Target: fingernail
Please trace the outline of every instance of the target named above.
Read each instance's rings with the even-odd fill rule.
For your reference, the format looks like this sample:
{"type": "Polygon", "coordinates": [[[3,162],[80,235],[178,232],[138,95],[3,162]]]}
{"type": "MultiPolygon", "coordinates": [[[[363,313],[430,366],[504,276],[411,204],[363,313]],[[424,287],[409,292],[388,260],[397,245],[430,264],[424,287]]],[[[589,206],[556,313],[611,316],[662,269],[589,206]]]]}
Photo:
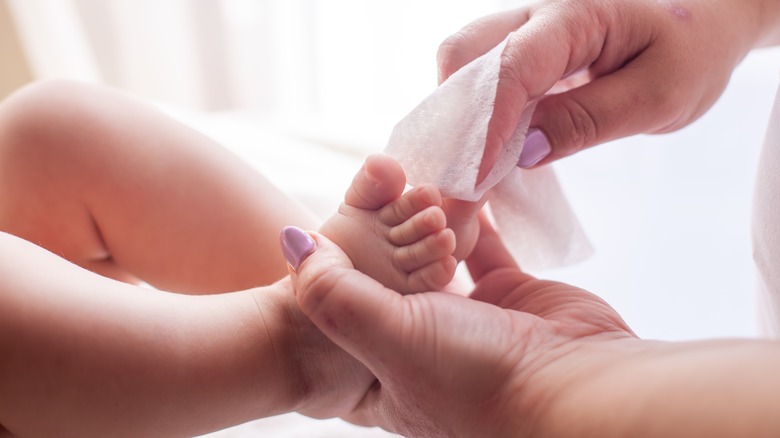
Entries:
{"type": "Polygon", "coordinates": [[[549,142],[543,132],[536,128],[532,128],[527,133],[523,147],[517,166],[523,168],[529,168],[536,164],[546,157],[551,152],[551,148],[549,142]]]}
{"type": "Polygon", "coordinates": [[[308,233],[301,229],[293,226],[287,226],[280,232],[280,241],[283,254],[288,263],[296,272],[300,265],[314,250],[316,245],[314,241],[308,233]]]}

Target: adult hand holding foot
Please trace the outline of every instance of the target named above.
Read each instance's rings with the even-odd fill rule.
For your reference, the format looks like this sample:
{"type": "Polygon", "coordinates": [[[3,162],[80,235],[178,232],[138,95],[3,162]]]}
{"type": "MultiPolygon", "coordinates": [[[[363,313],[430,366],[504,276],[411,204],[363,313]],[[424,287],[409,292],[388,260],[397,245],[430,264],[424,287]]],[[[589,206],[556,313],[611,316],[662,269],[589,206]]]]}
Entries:
{"type": "MultiPolygon", "coordinates": [[[[775,371],[780,367],[780,347],[773,342],[728,340],[677,344],[638,340],[614,310],[597,296],[569,285],[535,279],[518,269],[489,225],[483,222],[477,246],[467,262],[476,284],[470,298],[435,291],[403,296],[355,270],[342,250],[317,233],[297,257],[290,259],[298,301],[305,314],[332,340],[363,363],[377,376],[359,405],[344,418],[359,424],[374,425],[411,437],[636,436],[678,437],[691,436],[777,436],[780,432],[780,420],[775,411],[780,402],[780,379],[775,371]]],[[[288,230],[305,239],[304,231],[288,230]]]]}
{"type": "Polygon", "coordinates": [[[324,333],[367,366],[377,377],[378,383],[369,388],[364,400],[347,419],[360,424],[375,424],[404,435],[426,437],[525,436],[538,428],[538,420],[553,392],[541,388],[555,389],[573,379],[574,373],[566,366],[551,364],[583,345],[598,345],[597,340],[621,342],[633,339],[633,334],[617,314],[604,302],[592,294],[561,284],[537,280],[519,271],[490,226],[482,222],[480,239],[468,261],[476,286],[470,299],[453,294],[434,292],[403,296],[354,270],[349,260],[339,248],[318,233],[304,252],[313,251],[298,265],[295,257],[288,260],[298,273],[293,275],[300,307],[324,333]]]}
{"type": "Polygon", "coordinates": [[[519,163],[522,168],[544,164],[606,141],[640,133],[660,133],[673,131],[689,124],[709,109],[723,91],[733,69],[751,49],[780,42],[780,2],[773,0],[639,0],[635,1],[613,0],[545,0],[529,6],[488,16],[471,23],[442,43],[438,54],[439,74],[441,82],[466,64],[485,53],[508,37],[508,42],[503,52],[493,114],[488,129],[483,168],[491,169],[501,146],[512,134],[527,103],[541,97],[532,120],[527,142],[519,163]]]}

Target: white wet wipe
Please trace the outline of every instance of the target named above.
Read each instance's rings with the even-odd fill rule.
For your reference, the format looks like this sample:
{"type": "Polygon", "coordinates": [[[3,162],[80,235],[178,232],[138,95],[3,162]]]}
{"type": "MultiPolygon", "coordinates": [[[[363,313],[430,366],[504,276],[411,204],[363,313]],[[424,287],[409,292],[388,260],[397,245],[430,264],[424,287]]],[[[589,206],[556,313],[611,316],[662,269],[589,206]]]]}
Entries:
{"type": "Polygon", "coordinates": [[[442,192],[443,196],[475,202],[489,191],[489,204],[499,233],[517,261],[526,269],[535,270],[564,266],[581,260],[592,254],[592,249],[580,225],[563,194],[550,165],[528,171],[516,167],[536,102],[528,103],[512,137],[501,149],[496,163],[482,183],[475,185],[484,149],[488,126],[492,113],[497,87],[501,53],[505,45],[505,41],[484,55],[465,66],[451,76],[395,126],[384,152],[400,162],[410,185],[433,184],[442,192]]]}

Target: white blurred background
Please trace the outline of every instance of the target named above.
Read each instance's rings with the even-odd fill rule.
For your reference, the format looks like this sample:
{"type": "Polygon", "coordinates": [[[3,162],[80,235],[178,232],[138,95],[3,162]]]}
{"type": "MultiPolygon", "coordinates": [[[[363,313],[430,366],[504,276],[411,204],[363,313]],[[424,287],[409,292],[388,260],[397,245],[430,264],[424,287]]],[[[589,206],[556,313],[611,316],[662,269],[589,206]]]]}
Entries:
{"type": "MultiPolygon", "coordinates": [[[[218,139],[323,216],[333,209],[364,156],[381,150],[394,124],[436,87],[435,55],[439,42],[479,16],[525,3],[521,1],[401,0],[0,0],[0,95],[33,78],[64,77],[113,85],[155,102],[176,117],[218,139]]],[[[640,336],[668,340],[759,335],[749,228],[753,179],[759,150],[780,73],[780,50],[770,49],[752,53],[736,71],[726,93],[707,115],[686,129],[665,136],[638,136],[608,144],[555,164],[563,186],[597,252],[591,259],[575,267],[540,273],[544,277],[570,282],[595,292],[614,305],[640,336]]],[[[244,436],[273,431],[275,436],[369,436],[368,431],[351,428],[338,421],[316,422],[290,414],[222,432],[219,436],[244,436]]],[[[371,431],[370,436],[387,436],[381,431],[371,431]]]]}

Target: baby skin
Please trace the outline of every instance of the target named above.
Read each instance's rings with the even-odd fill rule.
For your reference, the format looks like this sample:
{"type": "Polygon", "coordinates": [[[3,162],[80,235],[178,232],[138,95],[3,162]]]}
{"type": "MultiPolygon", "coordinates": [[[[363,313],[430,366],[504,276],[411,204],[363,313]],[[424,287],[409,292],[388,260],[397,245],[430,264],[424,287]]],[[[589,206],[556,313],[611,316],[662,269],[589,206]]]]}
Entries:
{"type": "Polygon", "coordinates": [[[385,155],[375,155],[368,158],[363,167],[356,175],[337,212],[323,224],[319,231],[339,245],[349,256],[356,268],[381,282],[387,287],[405,293],[440,290],[453,279],[457,262],[452,254],[456,247],[456,237],[453,231],[447,227],[447,218],[442,208],[442,199],[437,189],[427,185],[418,186],[402,194],[406,182],[404,172],[396,161],[385,155]]]}
{"type": "Polygon", "coordinates": [[[475,202],[470,202],[453,199],[443,199],[437,189],[430,185],[419,185],[402,195],[406,181],[403,170],[394,159],[383,155],[369,156],[361,170],[356,176],[337,212],[323,224],[319,231],[340,246],[350,258],[356,268],[379,281],[385,286],[402,293],[410,293],[445,289],[454,276],[457,263],[465,259],[474,248],[479,232],[478,217],[487,197],[475,202]]]}
{"type": "MultiPolygon", "coordinates": [[[[272,283],[287,273],[276,237],[285,225],[316,230],[317,222],[310,213],[273,186],[264,177],[210,139],[131,98],[113,90],[69,82],[46,82],[23,88],[0,105],[0,229],[28,240],[94,272],[130,283],[144,281],[160,289],[193,294],[227,292],[272,283]]],[[[419,186],[402,195],[406,179],[398,163],[386,156],[372,156],[357,175],[337,213],[322,225],[321,232],[344,247],[356,267],[389,286],[407,293],[441,288],[452,278],[457,260],[464,259],[476,236],[473,204],[443,199],[434,187],[419,186]]]]}
{"type": "MultiPolygon", "coordinates": [[[[70,436],[121,434],[128,436],[196,434],[293,409],[308,415],[327,417],[348,414],[375,379],[365,368],[321,335],[296,306],[289,277],[264,287],[228,293],[196,296],[155,291],[111,280],[79,268],[43,249],[0,231],[0,275],[0,348],[11,354],[0,358],[0,367],[6,371],[0,377],[0,437],[11,433],[70,436]]],[[[394,160],[380,156],[369,158],[347,191],[343,208],[349,213],[338,213],[325,224],[332,236],[351,246],[352,238],[368,243],[364,253],[352,253],[354,259],[384,257],[388,251],[401,268],[385,278],[421,289],[448,280],[454,237],[445,227],[437,190],[423,187],[401,195],[404,177],[394,160]],[[407,251],[420,258],[410,260],[403,254],[407,251]],[[374,226],[380,234],[365,235],[374,226]]],[[[380,270],[381,264],[365,265],[367,270],[380,270]]]]}
{"type": "MultiPolygon", "coordinates": [[[[127,96],[108,89],[66,82],[49,82],[25,88],[0,105],[0,287],[0,350],[12,353],[0,357],[0,424],[21,435],[106,435],[122,430],[130,437],[154,434],[191,435],[294,409],[317,417],[345,413],[373,380],[369,372],[322,336],[298,310],[277,239],[284,225],[316,229],[313,217],[251,168],[207,138],[127,96]],[[157,290],[135,286],[140,281],[156,286],[157,290]]],[[[386,156],[370,157],[352,183],[338,212],[322,226],[321,231],[344,247],[357,267],[404,293],[441,288],[455,273],[455,233],[446,226],[445,205],[436,189],[422,185],[404,194],[405,176],[397,163],[386,156]]]]}

